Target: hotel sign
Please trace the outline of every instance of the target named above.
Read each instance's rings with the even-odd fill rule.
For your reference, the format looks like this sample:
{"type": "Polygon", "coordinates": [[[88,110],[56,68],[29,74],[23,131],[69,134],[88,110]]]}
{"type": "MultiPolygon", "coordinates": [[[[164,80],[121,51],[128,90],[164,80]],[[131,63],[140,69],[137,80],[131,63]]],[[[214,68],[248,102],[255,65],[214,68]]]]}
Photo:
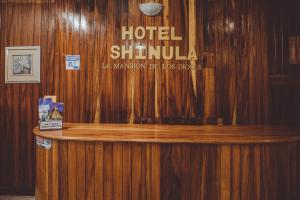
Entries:
{"type": "MultiPolygon", "coordinates": [[[[158,60],[162,59],[165,60],[173,60],[171,59],[180,60],[198,60],[196,52],[194,48],[190,48],[187,55],[182,55],[180,50],[180,46],[174,46],[170,45],[166,46],[138,45],[113,45],[111,48],[110,58],[115,59],[130,59],[143,60],[147,59],[154,60],[158,60]]],[[[122,40],[142,40],[147,36],[147,40],[154,40],[155,35],[158,41],[182,41],[182,36],[177,36],[175,32],[175,27],[163,27],[147,26],[145,27],[139,26],[135,28],[132,26],[127,27],[123,25],[121,36],[122,40]]]]}

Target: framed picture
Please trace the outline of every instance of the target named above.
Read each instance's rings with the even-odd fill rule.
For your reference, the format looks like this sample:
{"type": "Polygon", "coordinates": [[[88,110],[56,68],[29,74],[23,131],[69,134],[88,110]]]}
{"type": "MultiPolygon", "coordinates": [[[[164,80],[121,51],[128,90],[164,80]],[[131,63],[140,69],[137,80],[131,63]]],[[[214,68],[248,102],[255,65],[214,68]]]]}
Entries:
{"type": "Polygon", "coordinates": [[[5,50],[5,83],[39,83],[40,81],[40,47],[38,46],[24,46],[20,47],[6,47],[5,50]]]}

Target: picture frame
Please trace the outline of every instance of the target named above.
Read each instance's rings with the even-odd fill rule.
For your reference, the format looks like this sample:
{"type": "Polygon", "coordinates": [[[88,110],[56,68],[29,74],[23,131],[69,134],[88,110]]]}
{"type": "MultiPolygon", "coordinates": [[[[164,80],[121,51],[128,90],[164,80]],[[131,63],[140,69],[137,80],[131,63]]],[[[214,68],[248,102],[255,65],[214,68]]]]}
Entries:
{"type": "Polygon", "coordinates": [[[40,83],[40,46],[20,46],[16,47],[6,47],[5,50],[5,82],[6,84],[13,83],[40,83]]]}

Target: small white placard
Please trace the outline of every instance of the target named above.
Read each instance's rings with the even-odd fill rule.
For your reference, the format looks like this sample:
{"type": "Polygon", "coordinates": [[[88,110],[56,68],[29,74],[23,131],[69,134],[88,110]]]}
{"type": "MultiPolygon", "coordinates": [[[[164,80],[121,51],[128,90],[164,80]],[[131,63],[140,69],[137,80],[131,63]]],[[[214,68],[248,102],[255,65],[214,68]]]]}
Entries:
{"type": "Polygon", "coordinates": [[[58,130],[63,128],[63,124],[62,120],[55,120],[57,121],[52,121],[40,122],[40,130],[58,130]]]}
{"type": "Polygon", "coordinates": [[[80,55],[66,55],[66,70],[80,70],[80,55]]]}
{"type": "Polygon", "coordinates": [[[36,136],[36,143],[37,145],[42,147],[46,149],[51,149],[52,145],[52,140],[47,139],[39,137],[40,136],[36,136]]]}

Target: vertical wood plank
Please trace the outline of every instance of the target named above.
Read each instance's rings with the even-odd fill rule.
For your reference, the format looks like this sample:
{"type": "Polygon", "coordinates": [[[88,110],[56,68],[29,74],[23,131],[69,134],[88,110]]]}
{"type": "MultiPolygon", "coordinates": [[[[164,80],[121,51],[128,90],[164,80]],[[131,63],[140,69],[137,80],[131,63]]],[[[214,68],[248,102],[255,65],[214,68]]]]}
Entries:
{"type": "MultiPolygon", "coordinates": [[[[189,0],[188,4],[189,8],[189,19],[188,17],[189,25],[189,49],[195,49],[196,43],[196,8],[196,4],[195,0],[189,0]]],[[[196,84],[197,86],[196,80],[197,82],[196,75],[196,69],[191,69],[191,75],[193,86],[194,95],[197,96],[197,91],[196,84]]],[[[191,60],[190,63],[193,66],[197,65],[196,64],[196,60],[191,60]]]]}
{"type": "Polygon", "coordinates": [[[92,142],[88,142],[86,143],[85,158],[85,185],[86,183],[85,192],[85,199],[90,200],[94,200],[95,198],[95,181],[96,177],[95,172],[95,162],[96,164],[95,157],[96,157],[95,152],[95,144],[92,142]]]}
{"type": "Polygon", "coordinates": [[[161,153],[160,155],[161,145],[159,144],[152,144],[151,155],[151,169],[150,167],[151,173],[151,199],[154,200],[160,200],[160,196],[161,190],[160,191],[161,185],[160,179],[161,175],[161,153]]]}
{"type": "Polygon", "coordinates": [[[181,169],[180,165],[181,161],[181,148],[180,144],[164,144],[161,149],[161,199],[180,199],[182,194],[181,175],[181,169]]]}
{"type": "Polygon", "coordinates": [[[48,199],[52,199],[55,200],[59,199],[59,159],[58,161],[59,155],[59,145],[57,140],[52,140],[51,157],[52,163],[51,162],[52,166],[50,168],[52,172],[52,177],[50,177],[52,181],[52,188],[50,188],[50,190],[49,195],[50,193],[52,197],[48,199]]]}
{"type": "Polygon", "coordinates": [[[144,158],[142,161],[142,181],[143,185],[142,189],[143,199],[149,200],[150,199],[151,199],[151,162],[151,144],[147,144],[143,146],[142,151],[142,158],[144,158]]]}
{"type": "Polygon", "coordinates": [[[103,143],[103,199],[113,199],[114,184],[113,183],[113,144],[111,143],[103,143]]]}
{"type": "Polygon", "coordinates": [[[123,187],[122,189],[123,193],[122,196],[123,200],[131,200],[132,198],[132,176],[132,153],[131,144],[129,143],[123,143],[123,162],[122,160],[123,165],[122,165],[123,167],[122,172],[123,170],[123,174],[122,179],[123,177],[122,183],[123,187]]]}
{"type": "Polygon", "coordinates": [[[252,185],[251,183],[253,179],[252,173],[253,171],[253,166],[251,166],[251,161],[252,161],[249,147],[243,147],[241,150],[241,158],[242,156],[241,165],[241,171],[242,175],[241,180],[241,198],[244,199],[251,199],[251,195],[253,194],[252,187],[251,189],[252,185]]]}
{"type": "Polygon", "coordinates": [[[59,144],[59,165],[58,169],[59,167],[59,195],[60,193],[59,199],[68,199],[69,192],[68,191],[68,141],[60,141],[59,144]]]}
{"type": "Polygon", "coordinates": [[[36,183],[37,187],[35,189],[35,194],[37,199],[41,199],[45,198],[47,200],[48,198],[48,182],[47,184],[48,176],[48,168],[46,165],[46,158],[45,149],[44,149],[40,147],[36,147],[36,157],[37,155],[39,159],[36,160],[36,167],[37,169],[41,169],[36,172],[36,183]]]}
{"type": "Polygon", "coordinates": [[[77,142],[76,147],[76,198],[79,199],[85,199],[86,197],[86,187],[85,189],[86,183],[86,176],[85,178],[86,172],[86,165],[85,167],[86,159],[86,146],[85,142],[77,142]]]}
{"type": "Polygon", "coordinates": [[[231,190],[232,198],[233,200],[237,200],[241,199],[241,181],[240,183],[241,177],[240,178],[241,170],[240,168],[241,164],[241,158],[242,160],[240,146],[236,145],[235,144],[232,148],[232,160],[231,162],[232,166],[231,171],[232,175],[232,185],[231,190]]]}
{"type": "Polygon", "coordinates": [[[181,184],[182,190],[181,199],[185,199],[186,200],[191,199],[191,181],[193,172],[191,170],[192,166],[191,168],[191,146],[189,145],[183,144],[181,152],[182,156],[181,161],[181,178],[182,186],[181,184]]]}
{"type": "Polygon", "coordinates": [[[104,169],[104,163],[103,148],[103,143],[97,142],[95,144],[95,182],[95,199],[103,199],[104,197],[104,173],[103,175],[104,169]]]}
{"type": "Polygon", "coordinates": [[[103,84],[105,76],[105,70],[101,67],[103,63],[106,64],[107,62],[107,47],[106,49],[107,43],[107,39],[106,41],[107,36],[108,20],[107,16],[108,6],[108,0],[101,1],[97,0],[95,3],[94,24],[103,24],[103,26],[95,26],[95,44],[94,42],[95,49],[95,55],[93,55],[94,60],[93,65],[93,79],[92,77],[93,85],[93,103],[95,116],[94,117],[94,122],[100,122],[104,116],[102,112],[104,108],[103,109],[104,104],[103,99],[105,84],[103,84]]]}
{"type": "Polygon", "coordinates": [[[76,142],[72,141],[69,141],[68,144],[68,199],[71,200],[77,199],[77,161],[76,156],[77,158],[76,142]]]}
{"type": "Polygon", "coordinates": [[[253,180],[254,188],[253,186],[254,193],[253,198],[259,200],[261,199],[261,158],[260,154],[261,150],[260,145],[255,145],[253,151],[254,151],[252,155],[254,164],[253,162],[254,167],[253,171],[254,181],[253,180]]]}
{"type": "Polygon", "coordinates": [[[143,197],[142,191],[142,187],[144,186],[142,182],[142,148],[141,144],[132,144],[132,148],[131,153],[132,157],[131,158],[131,194],[132,200],[142,200],[142,195],[143,197]]]}
{"type": "MultiPolygon", "coordinates": [[[[300,184],[300,171],[298,170],[300,167],[300,142],[297,142],[296,147],[296,155],[297,159],[296,164],[297,169],[296,173],[298,175],[294,178],[296,178],[296,187],[299,188],[300,184]]],[[[300,192],[298,189],[296,192],[296,197],[300,198],[298,197],[300,197],[300,192]]]]}
{"type": "Polygon", "coordinates": [[[230,188],[231,184],[230,175],[231,177],[231,162],[230,164],[231,158],[231,149],[229,145],[224,145],[222,146],[221,147],[221,158],[220,164],[221,164],[220,168],[221,170],[220,174],[221,178],[220,183],[221,183],[220,187],[221,187],[220,195],[222,198],[222,199],[226,200],[231,198],[230,188]]]}
{"type": "Polygon", "coordinates": [[[122,200],[123,190],[122,191],[123,187],[122,183],[123,178],[122,174],[123,174],[123,161],[122,157],[123,153],[123,147],[122,143],[117,143],[113,144],[113,150],[112,158],[113,166],[112,170],[113,178],[113,199],[118,200],[122,200]]]}
{"type": "Polygon", "coordinates": [[[203,173],[202,166],[204,169],[204,165],[198,164],[201,163],[202,154],[201,153],[201,149],[199,145],[193,145],[191,148],[191,170],[193,173],[193,177],[191,180],[191,199],[202,199],[201,197],[201,193],[203,193],[203,191],[200,185],[201,185],[202,175],[202,171],[203,173]]]}

